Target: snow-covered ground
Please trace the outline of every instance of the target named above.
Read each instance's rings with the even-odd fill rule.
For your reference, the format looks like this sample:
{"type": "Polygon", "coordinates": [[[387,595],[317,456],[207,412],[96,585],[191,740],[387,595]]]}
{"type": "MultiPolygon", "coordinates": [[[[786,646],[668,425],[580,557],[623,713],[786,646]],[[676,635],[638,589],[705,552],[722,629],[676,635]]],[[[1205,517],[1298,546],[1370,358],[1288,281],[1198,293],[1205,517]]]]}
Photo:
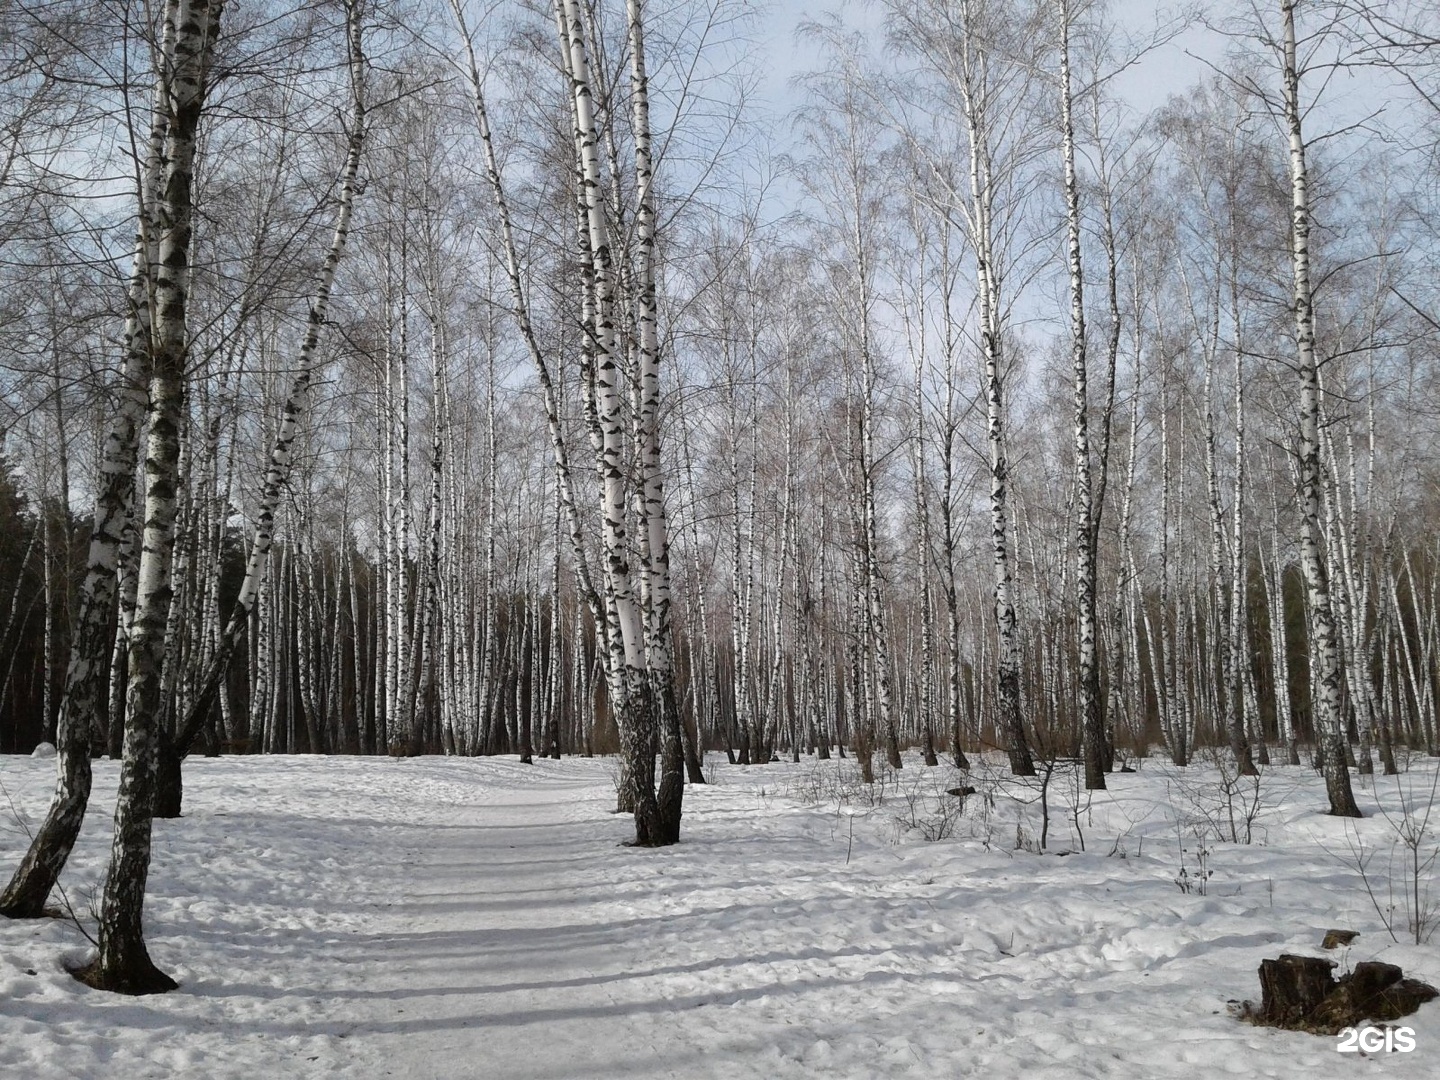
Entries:
{"type": "MultiPolygon", "coordinates": [[[[962,812],[944,791],[958,776],[909,761],[871,807],[841,761],[739,768],[710,757],[711,786],[688,789],[683,844],[660,852],[623,848],[631,822],[613,815],[613,762],[236,757],[188,763],[186,817],[158,823],[146,923],[152,956],[182,984],[170,995],[130,1000],[85,989],[64,971],[90,947],[67,921],[0,922],[0,1078],[480,1078],[901,1077],[1076,1078],[1440,1076],[1440,1001],[1402,1022],[1416,1030],[1413,1053],[1369,1056],[1337,1053],[1336,1039],[1250,1027],[1227,1014],[1227,1000],[1257,996],[1259,960],[1288,951],[1314,954],[1327,927],[1361,931],[1340,964],[1380,957],[1440,985],[1440,935],[1422,947],[1391,942],[1354,866],[1357,844],[1382,902],[1395,830],[1375,806],[1429,800],[1435,764],[1416,758],[1402,782],[1381,778],[1357,794],[1369,817],[1355,825],[1322,816],[1323,790],[1309,769],[1272,768],[1257,790],[1241,789],[1227,808],[1213,764],[1180,772],[1152,758],[1085,805],[1067,771],[1051,783],[1049,852],[1040,854],[1037,793],[981,768],[962,812]]],[[[0,757],[0,870],[7,878],[49,796],[54,760],[0,757]]],[[[97,799],[63,884],[83,924],[106,859],[116,766],[98,762],[97,799]]]]}

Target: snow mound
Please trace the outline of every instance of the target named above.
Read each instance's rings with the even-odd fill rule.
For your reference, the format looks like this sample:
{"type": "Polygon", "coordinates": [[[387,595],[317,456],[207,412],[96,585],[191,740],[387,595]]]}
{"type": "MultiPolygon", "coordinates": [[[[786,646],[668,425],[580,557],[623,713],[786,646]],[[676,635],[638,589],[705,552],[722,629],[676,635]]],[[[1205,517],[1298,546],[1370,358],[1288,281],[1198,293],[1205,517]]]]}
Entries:
{"type": "Polygon", "coordinates": [[[57,750],[54,744],[47,742],[40,742],[31,753],[31,757],[36,758],[51,758],[56,756],[57,750]]]}

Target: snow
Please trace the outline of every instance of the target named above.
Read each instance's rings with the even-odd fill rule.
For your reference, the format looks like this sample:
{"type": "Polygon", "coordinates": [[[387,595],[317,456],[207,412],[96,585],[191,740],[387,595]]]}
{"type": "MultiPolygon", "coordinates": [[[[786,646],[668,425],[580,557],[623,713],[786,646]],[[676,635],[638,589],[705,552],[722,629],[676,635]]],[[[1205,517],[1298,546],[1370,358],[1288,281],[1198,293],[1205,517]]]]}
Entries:
{"type": "MultiPolygon", "coordinates": [[[[1368,818],[1352,824],[1325,817],[1322,785],[1308,768],[1271,768],[1260,784],[1249,846],[1215,839],[1231,825],[1214,763],[1180,771],[1152,758],[1086,803],[1066,768],[1051,783],[1049,853],[1040,854],[1037,791],[1006,779],[995,762],[964,781],[979,788],[956,817],[959,774],[918,764],[884,777],[882,804],[866,801],[847,761],[732,767],[711,756],[712,786],[688,788],[683,843],[657,852],[623,847],[632,823],[613,814],[613,762],[265,757],[195,759],[187,764],[186,817],[158,823],[146,923],[152,957],[182,984],[173,994],[131,1000],[86,989],[64,971],[90,949],[72,921],[0,921],[0,1076],[22,1080],[83,1077],[308,1078],[737,1078],[868,1077],[1113,1078],[1433,1076],[1440,1056],[1440,1001],[1401,1022],[1417,1032],[1412,1054],[1340,1055],[1334,1038],[1256,1028],[1231,1017],[1227,1000],[1258,996],[1258,962],[1286,951],[1313,954],[1330,926],[1362,932],[1338,961],[1387,960],[1440,985],[1437,946],[1392,943],[1358,875],[1351,850],[1375,851],[1367,870],[1382,889],[1395,831],[1374,808],[1426,803],[1436,764],[1417,757],[1401,780],[1379,778],[1356,794],[1368,818]],[[1183,847],[1190,892],[1178,887],[1183,847]]],[[[0,756],[0,872],[9,874],[48,801],[54,762],[0,756]]],[[[63,883],[83,926],[107,856],[117,767],[97,761],[96,801],[63,883]]]]}

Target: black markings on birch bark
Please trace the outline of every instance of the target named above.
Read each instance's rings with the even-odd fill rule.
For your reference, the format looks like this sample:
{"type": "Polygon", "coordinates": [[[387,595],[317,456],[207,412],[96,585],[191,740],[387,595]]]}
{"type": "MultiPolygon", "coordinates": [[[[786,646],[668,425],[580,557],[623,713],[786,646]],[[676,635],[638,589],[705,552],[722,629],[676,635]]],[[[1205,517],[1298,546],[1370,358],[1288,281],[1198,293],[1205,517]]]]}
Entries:
{"type": "Polygon", "coordinates": [[[111,860],[101,903],[98,952],[76,976],[95,988],[130,993],[150,993],[176,986],[150,959],[143,937],[143,906],[150,859],[151,820],[159,746],[164,637],[172,598],[171,569],[175,540],[181,413],[188,346],[186,312],[189,289],[189,251],[193,216],[192,177],[195,149],[222,7],[218,0],[178,0],[166,6],[166,40],[174,45],[160,60],[167,79],[165,99],[169,117],[162,155],[164,163],[155,207],[156,259],[152,265],[154,305],[149,342],[149,415],[144,467],[145,491],[135,617],[129,640],[125,734],[111,860]]]}
{"type": "Polygon", "coordinates": [[[1345,754],[1345,725],[1342,702],[1341,674],[1329,560],[1322,549],[1323,479],[1321,473],[1320,421],[1322,407],[1318,357],[1316,353],[1314,299],[1310,269],[1310,204],[1295,18],[1296,0],[1281,0],[1283,27],[1283,101],[1289,148],[1293,295],[1299,389],[1299,437],[1297,455],[1301,524],[1299,545],[1310,610],[1310,656],[1315,695],[1317,739],[1321,741],[1330,814],[1338,816],[1360,817],[1351,788],[1345,754]]]}
{"type": "Polygon", "coordinates": [[[297,372],[289,392],[270,453],[261,494],[254,516],[254,531],[238,595],[191,704],[177,728],[169,763],[173,783],[179,764],[210,717],[235,650],[250,623],[261,586],[265,580],[275,536],[276,515],[294,463],[294,444],[310,405],[321,336],[325,326],[336,275],[349,236],[355,201],[360,187],[359,171],[366,130],[366,65],[362,38],[363,0],[345,0],[347,57],[351,88],[351,111],[347,123],[347,150],[340,178],[334,229],[313,295],[295,365],[297,372]]]}

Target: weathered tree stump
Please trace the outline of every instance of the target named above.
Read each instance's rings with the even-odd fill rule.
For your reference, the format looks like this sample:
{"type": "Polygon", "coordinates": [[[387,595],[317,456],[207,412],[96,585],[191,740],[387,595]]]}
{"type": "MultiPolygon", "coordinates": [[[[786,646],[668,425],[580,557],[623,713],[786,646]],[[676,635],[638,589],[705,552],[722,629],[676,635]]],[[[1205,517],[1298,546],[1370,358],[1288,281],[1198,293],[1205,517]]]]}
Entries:
{"type": "Polygon", "coordinates": [[[1311,1015],[1310,1022],[1315,1029],[1337,1032],[1342,1028],[1357,1025],[1363,1021],[1382,1022],[1396,1020],[1417,1010],[1420,1005],[1440,995],[1435,989],[1417,980],[1404,978],[1401,968],[1395,965],[1374,961],[1358,963],[1349,978],[1341,980],[1338,986],[1311,1015]]]}
{"type": "Polygon", "coordinates": [[[1336,963],[1327,959],[1284,954],[1277,959],[1263,959],[1259,971],[1263,999],[1258,1011],[1248,1002],[1240,1014],[1259,1024],[1323,1034],[1335,1034],[1343,1029],[1367,1022],[1389,1022],[1414,1013],[1422,1003],[1440,997],[1440,991],[1418,980],[1405,978],[1399,966],[1375,961],[1360,962],[1351,973],[1336,981],[1331,974],[1336,963]]]}
{"type": "Polygon", "coordinates": [[[1340,929],[1331,929],[1326,931],[1321,948],[1328,950],[1350,945],[1360,935],[1355,931],[1340,929]]]}
{"type": "Polygon", "coordinates": [[[1276,959],[1262,960],[1259,970],[1263,1002],[1257,1018],[1261,1023],[1285,1027],[1301,1025],[1336,987],[1332,974],[1335,962],[1325,959],[1283,954],[1276,959]]]}

